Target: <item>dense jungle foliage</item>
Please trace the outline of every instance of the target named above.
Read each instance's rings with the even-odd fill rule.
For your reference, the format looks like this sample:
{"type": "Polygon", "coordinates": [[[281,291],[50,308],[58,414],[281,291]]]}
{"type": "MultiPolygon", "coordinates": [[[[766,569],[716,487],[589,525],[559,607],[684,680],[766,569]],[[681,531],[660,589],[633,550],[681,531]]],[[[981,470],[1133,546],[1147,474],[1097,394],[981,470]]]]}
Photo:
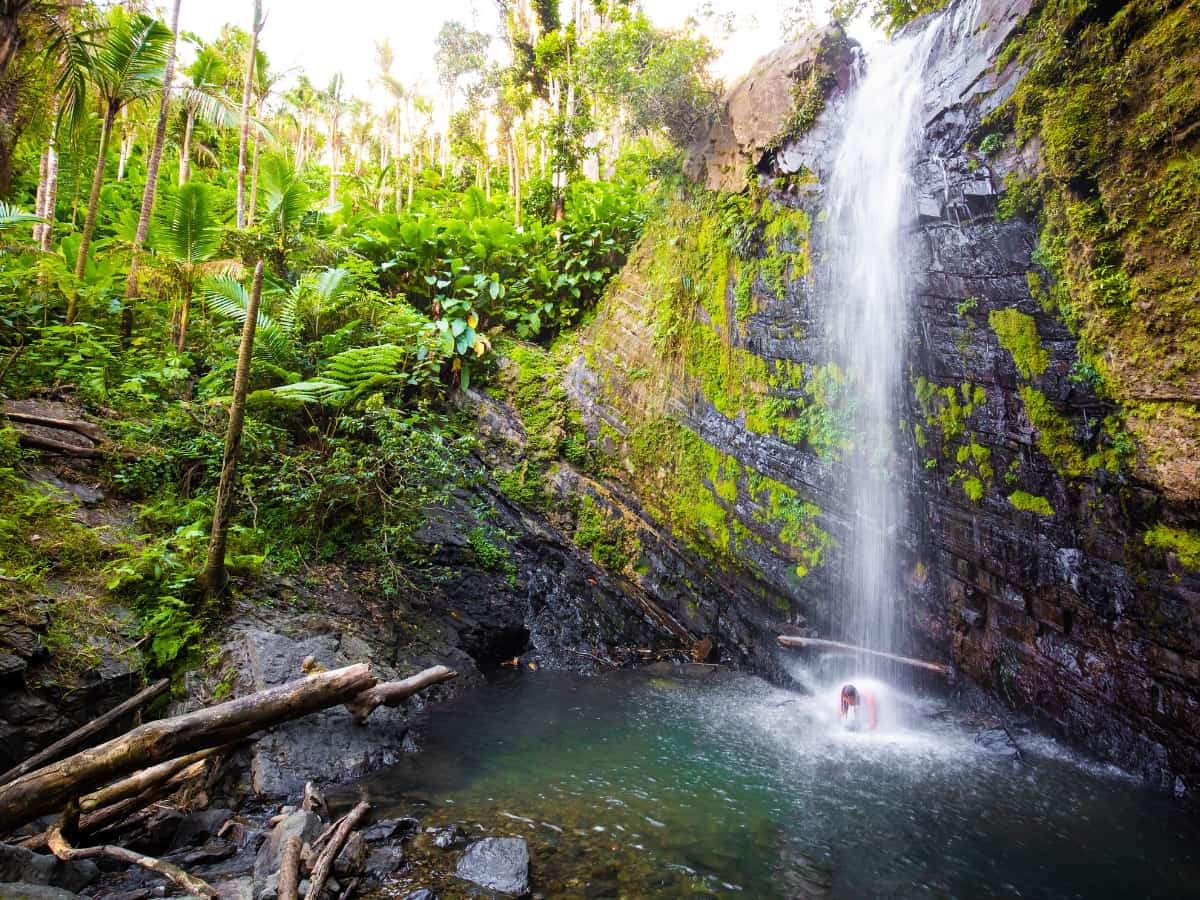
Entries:
{"type": "MultiPolygon", "coordinates": [[[[101,533],[76,521],[73,501],[31,478],[38,464],[13,429],[0,431],[0,568],[6,613],[51,603],[50,640],[68,661],[89,662],[84,623],[102,621],[109,607],[134,611],[156,666],[168,666],[196,645],[221,604],[228,573],[295,572],[309,578],[329,559],[356,567],[383,593],[398,590],[421,561],[410,539],[431,504],[490,475],[474,455],[475,439],[455,400],[473,385],[495,380],[503,346],[546,347],[586,317],[640,234],[657,185],[678,170],[678,148],[710,119],[720,89],[707,68],[714,50],[703,40],[662,31],[621,3],[588,4],[582,19],[563,22],[553,3],[502,2],[505,48],[491,53],[492,36],[447,21],[434,54],[441,96],[429,98],[391,76],[393,53],[385,41],[376,48],[382,107],[349,97],[339,77],[324,88],[275,70],[251,33],[228,25],[217,36],[176,35],[179,1],[169,24],[138,7],[30,0],[0,10],[5,128],[0,133],[0,395],[9,400],[65,400],[101,422],[112,444],[95,465],[108,493],[132,503],[132,520],[101,533]],[[230,480],[227,516],[217,498],[223,471],[230,480]],[[253,349],[240,380],[238,349],[253,349]],[[258,264],[263,268],[261,295],[252,286],[258,264]]],[[[486,568],[498,551],[480,530],[478,556],[486,568]]]]}

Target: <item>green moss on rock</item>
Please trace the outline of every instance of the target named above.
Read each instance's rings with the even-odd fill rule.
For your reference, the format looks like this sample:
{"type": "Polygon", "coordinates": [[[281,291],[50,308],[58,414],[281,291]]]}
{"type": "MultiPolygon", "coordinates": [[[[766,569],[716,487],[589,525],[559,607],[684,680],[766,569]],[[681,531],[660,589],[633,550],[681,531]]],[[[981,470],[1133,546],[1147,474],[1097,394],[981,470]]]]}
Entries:
{"type": "Polygon", "coordinates": [[[1200,531],[1195,529],[1175,528],[1159,522],[1145,534],[1143,540],[1146,546],[1175,554],[1185,568],[1194,571],[1200,571],[1200,531]]]}
{"type": "Polygon", "coordinates": [[[1018,490],[1009,495],[1009,501],[1014,507],[1020,510],[1034,513],[1044,516],[1052,516],[1054,511],[1048,500],[1044,497],[1018,490]]]}
{"type": "Polygon", "coordinates": [[[1049,355],[1041,345],[1034,319],[1014,308],[1007,308],[993,311],[989,314],[989,322],[1003,348],[1009,352],[1019,373],[1027,380],[1044,374],[1050,362],[1049,355]]]}

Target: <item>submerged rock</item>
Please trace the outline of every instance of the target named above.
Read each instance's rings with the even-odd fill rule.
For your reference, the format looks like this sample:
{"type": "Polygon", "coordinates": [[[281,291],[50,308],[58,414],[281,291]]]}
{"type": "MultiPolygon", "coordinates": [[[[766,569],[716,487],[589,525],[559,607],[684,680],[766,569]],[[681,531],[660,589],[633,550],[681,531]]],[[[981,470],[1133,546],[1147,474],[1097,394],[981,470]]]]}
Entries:
{"type": "Polygon", "coordinates": [[[520,896],[529,890],[528,879],[529,853],[526,841],[520,838],[486,838],[469,845],[459,860],[456,871],[457,876],[494,891],[520,896]]]}

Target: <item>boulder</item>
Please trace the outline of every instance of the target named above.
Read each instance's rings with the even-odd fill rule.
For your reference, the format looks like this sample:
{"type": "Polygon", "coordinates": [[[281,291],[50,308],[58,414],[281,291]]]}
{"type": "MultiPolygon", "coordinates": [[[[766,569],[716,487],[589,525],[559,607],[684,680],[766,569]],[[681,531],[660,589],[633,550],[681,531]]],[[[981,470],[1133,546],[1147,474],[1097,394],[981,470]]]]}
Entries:
{"type": "MultiPolygon", "coordinates": [[[[344,782],[399,761],[407,732],[407,715],[404,709],[381,707],[373,712],[366,727],[356,726],[345,709],[337,706],[281,725],[257,740],[252,751],[251,772],[255,793],[277,797],[300,794],[308,780],[318,783],[344,782]]],[[[397,679],[398,674],[377,660],[363,657],[368,648],[358,640],[351,649],[340,645],[347,641],[336,634],[319,634],[297,639],[269,631],[248,630],[235,647],[252,679],[252,690],[260,690],[292,680],[301,674],[303,661],[310,656],[326,669],[357,662],[370,662],[379,680],[397,679]]]]}
{"type": "Polygon", "coordinates": [[[528,892],[529,851],[526,841],[520,838],[485,838],[469,845],[459,859],[456,871],[458,877],[497,892],[520,896],[528,892]]]}
{"type": "Polygon", "coordinates": [[[800,39],[786,44],[759,60],[748,74],[741,78],[726,95],[722,110],[709,130],[690,149],[685,166],[686,176],[710,189],[737,192],[744,188],[747,166],[759,164],[765,152],[778,142],[794,109],[798,87],[811,78],[818,79],[826,96],[835,89],[843,91],[851,84],[856,57],[854,42],[848,39],[840,26],[831,25],[810,32],[800,39]]]}
{"type": "Polygon", "coordinates": [[[364,873],[377,880],[381,881],[398,870],[404,862],[405,856],[403,848],[399,845],[394,845],[375,849],[371,851],[366,860],[364,873]]]}
{"type": "Polygon", "coordinates": [[[8,897],[12,883],[19,883],[57,887],[72,891],[79,891],[93,881],[98,875],[98,866],[91,860],[62,861],[51,855],[35,853],[25,848],[7,844],[0,844],[0,883],[4,883],[4,887],[0,888],[0,897],[8,897]]]}
{"type": "Polygon", "coordinates": [[[378,843],[399,838],[403,838],[419,830],[420,825],[417,819],[409,817],[383,819],[363,830],[363,837],[369,843],[378,843]]]}
{"type": "Polygon", "coordinates": [[[6,900],[77,900],[79,895],[63,889],[46,885],[23,883],[6,883],[0,893],[6,900]]]}

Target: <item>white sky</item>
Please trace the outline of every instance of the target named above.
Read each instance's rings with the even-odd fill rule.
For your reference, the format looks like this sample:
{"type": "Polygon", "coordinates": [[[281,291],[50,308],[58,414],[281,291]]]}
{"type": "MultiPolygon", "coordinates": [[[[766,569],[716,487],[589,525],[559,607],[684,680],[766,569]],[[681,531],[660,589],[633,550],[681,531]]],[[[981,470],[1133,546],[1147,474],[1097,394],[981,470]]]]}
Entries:
{"type": "MultiPolygon", "coordinates": [[[[344,74],[350,94],[370,97],[369,81],[375,75],[374,43],[387,37],[397,57],[393,74],[407,84],[426,82],[427,93],[434,93],[433,42],[444,20],[457,19],[498,36],[498,14],[493,0],[313,0],[264,0],[266,25],[260,38],[274,70],[303,69],[317,85],[324,85],[336,71],[344,74]]],[[[754,60],[779,44],[779,8],[786,0],[711,0],[710,5],[715,13],[736,15],[736,36],[723,44],[718,72],[729,81],[748,69],[754,60]]],[[[226,21],[250,29],[252,0],[182,0],[181,29],[211,40],[226,21]]],[[[699,0],[642,0],[650,17],[661,26],[678,26],[697,9],[699,0]]]]}

